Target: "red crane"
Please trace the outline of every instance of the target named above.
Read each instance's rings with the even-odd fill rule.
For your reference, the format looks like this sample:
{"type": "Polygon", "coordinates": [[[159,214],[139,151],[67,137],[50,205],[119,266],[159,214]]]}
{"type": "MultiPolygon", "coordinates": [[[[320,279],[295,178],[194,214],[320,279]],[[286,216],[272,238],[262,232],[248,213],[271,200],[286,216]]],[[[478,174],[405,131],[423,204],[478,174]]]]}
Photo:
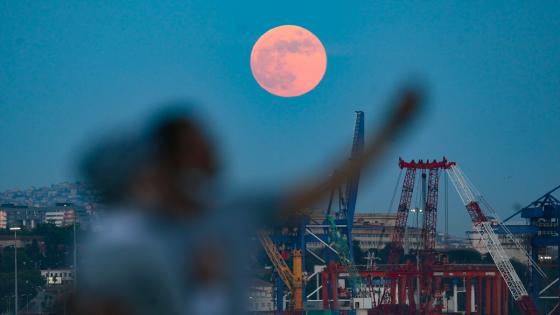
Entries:
{"type": "Polygon", "coordinates": [[[428,191],[424,215],[423,232],[422,236],[425,250],[433,250],[435,246],[437,214],[438,186],[439,180],[439,170],[451,168],[456,163],[450,162],[444,158],[440,161],[425,161],[420,160],[417,162],[413,160],[409,163],[399,158],[399,167],[406,170],[406,174],[404,179],[394,232],[392,236],[392,244],[388,262],[390,264],[395,264],[399,262],[400,254],[403,248],[403,242],[415,181],[415,175],[417,170],[429,170],[428,185],[428,191]]]}
{"type": "MultiPolygon", "coordinates": [[[[420,312],[424,314],[441,314],[441,304],[433,300],[441,296],[439,285],[432,286],[432,274],[434,269],[436,236],[437,208],[439,176],[439,170],[445,170],[450,178],[471,218],[474,230],[479,233],[482,241],[492,258],[503,280],[523,314],[530,315],[538,315],[537,309],[512,265],[509,258],[494,231],[491,223],[480,206],[480,194],[462,172],[455,162],[449,162],[444,157],[442,161],[423,162],[423,160],[406,162],[399,158],[399,167],[406,170],[405,178],[403,183],[395,227],[388,259],[389,274],[392,274],[389,295],[384,293],[380,304],[396,304],[396,289],[397,279],[401,280],[400,274],[415,273],[421,278],[418,289],[420,294],[419,299],[420,312]],[[416,171],[423,170],[423,177],[428,170],[428,190],[426,196],[422,233],[423,249],[420,254],[422,263],[416,267],[410,263],[404,266],[398,264],[403,250],[403,244],[409,210],[414,188],[416,171]]],[[[411,310],[416,307],[413,294],[414,288],[412,281],[399,281],[399,303],[403,305],[408,290],[408,299],[411,310]]]]}
{"type": "Polygon", "coordinates": [[[537,315],[538,311],[533,301],[529,296],[522,282],[514,269],[508,256],[502,246],[498,237],[495,233],[491,223],[482,210],[479,202],[481,195],[472,184],[456,164],[446,170],[471,218],[473,225],[473,229],[478,232],[486,248],[490,254],[503,279],[523,314],[532,315],[537,315]]]}
{"type": "MultiPolygon", "coordinates": [[[[424,246],[424,252],[423,256],[428,268],[434,261],[433,249],[435,248],[437,215],[438,186],[439,182],[439,170],[448,168],[455,164],[454,162],[449,162],[444,158],[440,161],[425,161],[420,160],[417,162],[413,160],[409,162],[399,159],[399,167],[406,170],[405,178],[403,182],[395,226],[393,231],[391,245],[388,258],[388,265],[395,270],[398,266],[403,249],[404,237],[414,189],[416,174],[417,170],[428,171],[428,190],[425,208],[422,237],[424,246]]],[[[433,295],[431,291],[431,278],[427,278],[421,282],[421,292],[424,297],[420,301],[427,300],[433,295]]],[[[414,303],[413,293],[414,289],[412,283],[402,283],[400,288],[401,294],[401,299],[405,297],[404,290],[408,291],[409,301],[412,307],[414,303]],[[408,288],[403,288],[404,284],[408,288]]],[[[384,294],[382,301],[385,303],[390,302],[392,305],[396,303],[395,291],[396,281],[391,281],[391,294],[384,294]]]]}

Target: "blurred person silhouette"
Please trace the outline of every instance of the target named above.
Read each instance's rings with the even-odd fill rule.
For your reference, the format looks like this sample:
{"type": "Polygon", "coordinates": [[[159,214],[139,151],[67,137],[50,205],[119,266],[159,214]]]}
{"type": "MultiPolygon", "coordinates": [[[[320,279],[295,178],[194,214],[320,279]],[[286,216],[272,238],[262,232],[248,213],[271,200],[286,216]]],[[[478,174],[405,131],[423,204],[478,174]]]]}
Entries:
{"type": "Polygon", "coordinates": [[[244,314],[247,297],[249,238],[261,227],[296,218],[364,167],[375,165],[382,153],[417,113],[421,98],[418,89],[404,89],[398,96],[385,122],[367,144],[362,155],[355,159],[341,163],[334,175],[314,180],[304,179],[285,191],[259,194],[253,191],[244,198],[233,195],[232,190],[221,186],[219,176],[220,165],[213,145],[203,128],[188,110],[188,106],[174,105],[163,110],[139,132],[133,130],[100,142],[91,149],[84,159],[82,170],[86,182],[100,192],[108,209],[102,225],[102,231],[92,234],[82,256],[78,295],[74,308],[75,313],[92,314],[244,314]]]}

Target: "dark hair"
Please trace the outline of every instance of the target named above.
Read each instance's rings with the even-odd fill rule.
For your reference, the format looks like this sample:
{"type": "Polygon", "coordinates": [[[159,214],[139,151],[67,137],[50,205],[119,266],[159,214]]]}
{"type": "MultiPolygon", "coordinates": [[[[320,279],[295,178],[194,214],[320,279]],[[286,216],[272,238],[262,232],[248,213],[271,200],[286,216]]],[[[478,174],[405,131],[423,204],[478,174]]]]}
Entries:
{"type": "Polygon", "coordinates": [[[119,135],[99,142],[90,149],[85,155],[80,167],[81,174],[85,182],[93,189],[101,195],[101,202],[112,204],[122,202],[127,197],[128,189],[134,175],[140,168],[153,159],[153,150],[150,143],[136,137],[119,135]]]}
{"type": "Polygon", "coordinates": [[[210,146],[209,139],[199,124],[191,109],[193,105],[189,103],[180,103],[176,102],[168,104],[158,111],[149,125],[149,137],[156,148],[157,154],[163,163],[171,167],[176,167],[185,161],[185,157],[193,158],[202,156],[205,163],[204,167],[215,171],[216,163],[213,150],[210,146]]]}

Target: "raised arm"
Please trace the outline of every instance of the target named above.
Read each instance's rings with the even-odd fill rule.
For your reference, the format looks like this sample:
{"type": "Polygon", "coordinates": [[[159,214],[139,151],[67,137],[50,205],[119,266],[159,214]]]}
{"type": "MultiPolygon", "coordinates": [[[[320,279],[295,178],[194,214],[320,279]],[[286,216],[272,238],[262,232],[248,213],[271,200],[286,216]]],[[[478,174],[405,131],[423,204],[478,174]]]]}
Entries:
{"type": "Polygon", "coordinates": [[[391,111],[386,120],[378,131],[370,137],[362,154],[354,159],[346,161],[336,168],[337,171],[331,176],[307,184],[302,187],[297,187],[294,191],[290,192],[284,202],[283,214],[291,217],[295,214],[304,214],[308,212],[308,208],[323,198],[335,188],[345,184],[348,179],[354,176],[363,169],[374,167],[386,149],[392,142],[405,128],[418,113],[422,102],[422,94],[418,89],[406,88],[399,93],[391,111]]]}

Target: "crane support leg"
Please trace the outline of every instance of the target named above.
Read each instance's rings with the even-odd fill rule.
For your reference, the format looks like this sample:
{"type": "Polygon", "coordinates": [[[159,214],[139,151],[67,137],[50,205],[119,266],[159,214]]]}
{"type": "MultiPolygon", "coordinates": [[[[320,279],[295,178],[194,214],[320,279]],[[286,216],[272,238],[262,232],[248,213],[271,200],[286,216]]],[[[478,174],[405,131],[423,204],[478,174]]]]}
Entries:
{"type": "Polygon", "coordinates": [[[423,225],[422,236],[425,250],[431,250],[435,249],[436,243],[436,236],[437,214],[438,191],[439,183],[439,169],[429,169],[428,190],[426,203],[425,208],[423,225]]]}
{"type": "Polygon", "coordinates": [[[329,308],[329,296],[328,292],[329,288],[328,283],[329,273],[328,271],[324,271],[321,273],[322,293],[323,310],[328,310],[329,308]]]}
{"type": "Polygon", "coordinates": [[[472,303],[472,287],[471,278],[467,276],[466,278],[465,276],[465,285],[466,299],[465,304],[466,302],[466,315],[471,315],[472,307],[471,309],[472,303]]]}
{"type": "Polygon", "coordinates": [[[401,196],[397,213],[397,217],[391,243],[392,247],[389,254],[388,263],[391,265],[398,264],[400,259],[400,252],[402,251],[405,231],[413,192],[416,174],[416,169],[407,169],[406,172],[402,188],[401,196]]]}
{"type": "Polygon", "coordinates": [[[487,277],[485,279],[485,314],[488,315],[491,313],[491,301],[492,303],[491,293],[492,283],[491,278],[487,277]]]}

